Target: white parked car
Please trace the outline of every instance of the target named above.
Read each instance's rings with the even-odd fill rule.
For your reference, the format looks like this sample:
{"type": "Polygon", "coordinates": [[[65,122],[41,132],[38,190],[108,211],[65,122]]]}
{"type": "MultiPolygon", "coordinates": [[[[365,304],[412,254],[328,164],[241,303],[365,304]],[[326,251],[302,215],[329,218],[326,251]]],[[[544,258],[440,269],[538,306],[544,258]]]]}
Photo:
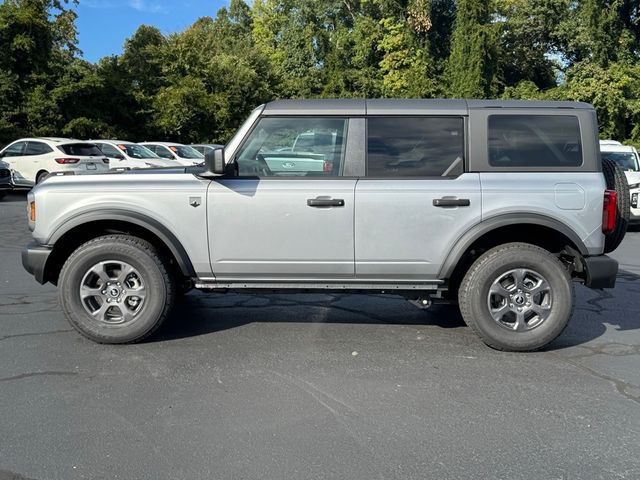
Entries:
{"type": "Polygon", "coordinates": [[[91,143],[64,138],[45,137],[47,138],[25,138],[13,142],[0,151],[0,159],[9,165],[13,172],[13,183],[15,187],[31,187],[44,179],[48,174],[53,172],[94,173],[108,171],[108,160],[98,148],[91,143]]]}
{"type": "Polygon", "coordinates": [[[141,142],[139,144],[144,146],[159,156],[166,159],[174,161],[183,166],[190,166],[202,164],[204,161],[204,155],[190,146],[171,142],[141,142]]]}
{"type": "Polygon", "coordinates": [[[93,142],[103,153],[109,160],[109,167],[112,169],[135,169],[146,168],[169,167],[176,167],[175,161],[162,158],[144,146],[131,142],[116,140],[97,140],[93,142]]]}
{"type": "Polygon", "coordinates": [[[601,140],[600,145],[601,155],[603,159],[607,159],[615,162],[621,166],[625,173],[629,186],[631,198],[631,206],[630,223],[636,224],[640,223],[640,209],[638,204],[640,193],[640,157],[635,147],[621,144],[622,143],[612,140],[601,140]]]}

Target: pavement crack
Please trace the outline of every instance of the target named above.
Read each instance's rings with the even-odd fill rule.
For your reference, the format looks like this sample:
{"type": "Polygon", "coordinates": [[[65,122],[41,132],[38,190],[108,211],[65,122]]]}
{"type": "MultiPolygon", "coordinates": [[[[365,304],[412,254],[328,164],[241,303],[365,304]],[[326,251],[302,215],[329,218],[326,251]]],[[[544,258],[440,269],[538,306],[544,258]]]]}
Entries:
{"type": "Polygon", "coordinates": [[[590,375],[613,384],[619,394],[632,401],[640,404],[640,396],[629,392],[629,390],[633,390],[640,391],[640,387],[635,385],[597,371],[594,369],[578,362],[572,361],[572,359],[552,352],[552,355],[570,365],[582,370],[590,375]]]}
{"type": "Polygon", "coordinates": [[[0,378],[0,382],[10,381],[33,377],[38,376],[70,376],[77,375],[79,372],[69,371],[44,371],[42,372],[33,372],[25,373],[13,376],[0,378]]]}
{"type": "Polygon", "coordinates": [[[6,340],[6,339],[22,337],[31,336],[49,335],[54,334],[72,332],[74,329],[62,329],[58,330],[49,331],[41,332],[30,332],[18,334],[12,334],[0,336],[0,341],[6,340]]]}
{"type": "Polygon", "coordinates": [[[594,308],[593,312],[600,315],[607,309],[600,303],[606,300],[616,298],[605,290],[603,289],[601,290],[594,290],[597,296],[587,301],[586,303],[594,308]]]}

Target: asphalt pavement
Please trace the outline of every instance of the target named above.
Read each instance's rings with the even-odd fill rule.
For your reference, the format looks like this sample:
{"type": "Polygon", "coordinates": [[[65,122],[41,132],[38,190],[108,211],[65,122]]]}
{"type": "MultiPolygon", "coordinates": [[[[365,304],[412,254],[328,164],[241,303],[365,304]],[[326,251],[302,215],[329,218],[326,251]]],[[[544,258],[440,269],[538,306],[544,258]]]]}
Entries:
{"type": "Polygon", "coordinates": [[[175,307],[170,323],[143,345],[99,346],[76,334],[63,317],[53,285],[40,286],[21,267],[20,250],[28,241],[25,194],[12,194],[0,202],[0,480],[15,479],[384,479],[639,479],[640,471],[640,232],[630,232],[614,255],[622,264],[616,290],[592,291],[578,285],[575,315],[565,333],[542,353],[498,353],[481,343],[450,306],[421,311],[397,297],[380,295],[251,295],[190,293],[175,307]]]}

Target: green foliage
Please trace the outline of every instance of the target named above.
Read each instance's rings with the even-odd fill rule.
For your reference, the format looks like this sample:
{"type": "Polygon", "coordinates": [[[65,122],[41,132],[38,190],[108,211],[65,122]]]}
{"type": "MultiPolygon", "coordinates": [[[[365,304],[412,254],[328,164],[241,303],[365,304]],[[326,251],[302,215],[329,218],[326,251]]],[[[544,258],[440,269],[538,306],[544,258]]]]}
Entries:
{"type": "Polygon", "coordinates": [[[0,8],[0,143],[28,135],[66,135],[81,138],[116,137],[137,141],[158,138],[189,142],[226,142],[253,107],[277,97],[444,97],[579,100],[593,103],[598,111],[602,136],[640,143],[640,0],[252,0],[234,0],[210,17],[200,18],[184,31],[164,36],[155,26],[143,25],[125,42],[122,54],[103,58],[94,65],[83,60],[77,46],[75,0],[3,0],[0,8]]]}
{"type": "Polygon", "coordinates": [[[450,84],[450,91],[453,96],[464,98],[484,98],[492,96],[496,62],[496,46],[495,29],[489,18],[489,0],[460,0],[457,4],[457,12],[448,67],[448,77],[450,84]]]}

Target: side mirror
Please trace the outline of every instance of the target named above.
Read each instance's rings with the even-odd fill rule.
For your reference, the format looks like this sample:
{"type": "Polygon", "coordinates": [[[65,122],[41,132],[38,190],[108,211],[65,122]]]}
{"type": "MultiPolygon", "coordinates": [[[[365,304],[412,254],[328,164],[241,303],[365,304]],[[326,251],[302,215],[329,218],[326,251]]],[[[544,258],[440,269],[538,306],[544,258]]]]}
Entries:
{"type": "Polygon", "coordinates": [[[115,157],[116,159],[121,160],[125,160],[125,159],[124,155],[120,154],[117,154],[115,157]]]}
{"type": "Polygon", "coordinates": [[[224,154],[224,149],[219,148],[205,153],[205,161],[206,173],[216,175],[222,175],[226,173],[226,168],[224,154]]]}

